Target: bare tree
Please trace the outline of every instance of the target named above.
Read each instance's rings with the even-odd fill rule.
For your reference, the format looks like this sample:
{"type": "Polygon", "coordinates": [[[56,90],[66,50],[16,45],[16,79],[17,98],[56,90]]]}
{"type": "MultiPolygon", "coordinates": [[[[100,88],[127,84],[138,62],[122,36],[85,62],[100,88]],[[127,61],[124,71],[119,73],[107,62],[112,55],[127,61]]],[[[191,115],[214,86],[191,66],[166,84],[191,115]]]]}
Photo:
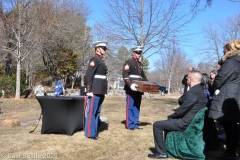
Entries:
{"type": "MultiPolygon", "coordinates": [[[[78,55],[78,62],[79,66],[77,71],[71,77],[73,84],[76,79],[81,79],[81,85],[84,85],[83,77],[87,67],[87,63],[93,52],[93,51],[90,45],[92,38],[90,35],[90,27],[86,26],[86,21],[90,13],[88,6],[84,3],[80,1],[73,0],[63,1],[62,5],[59,5],[56,13],[56,9],[52,9],[53,13],[51,14],[53,15],[49,22],[50,27],[49,28],[48,33],[44,35],[45,40],[42,46],[42,52],[45,64],[45,65],[53,76],[55,75],[56,71],[57,64],[60,64],[56,60],[56,56],[59,50],[59,46],[73,50],[74,54],[78,55]]],[[[64,80],[66,81],[67,76],[64,80]]]]}
{"type": "MultiPolygon", "coordinates": [[[[213,1],[215,0],[193,0],[192,3],[192,9],[193,11],[202,10],[207,9],[205,8],[212,6],[210,5],[215,5],[213,4],[214,2],[213,1]]],[[[231,2],[240,2],[240,0],[228,0],[231,2]]]]}
{"type": "MultiPolygon", "coordinates": [[[[1,13],[1,32],[5,35],[1,44],[4,51],[13,55],[17,64],[16,94],[15,98],[20,98],[20,76],[21,70],[25,69],[25,72],[27,76],[32,74],[36,67],[40,63],[34,63],[40,56],[44,55],[49,57],[54,53],[56,57],[61,48],[66,48],[75,52],[80,49],[76,47],[77,35],[82,35],[83,29],[85,27],[88,10],[85,4],[79,1],[71,0],[68,1],[52,0],[37,1],[33,0],[22,0],[18,1],[12,0],[3,0],[0,15],[1,13]]],[[[52,64],[55,65],[54,60],[52,64]]],[[[44,63],[49,63],[49,61],[44,63]]]]}
{"type": "Polygon", "coordinates": [[[240,38],[240,14],[238,14],[233,17],[226,20],[222,22],[217,22],[214,24],[208,23],[208,25],[202,27],[202,29],[204,36],[204,45],[201,45],[201,49],[199,49],[200,51],[201,52],[206,55],[207,59],[212,65],[212,67],[216,66],[217,64],[216,62],[221,59],[221,58],[223,55],[223,46],[228,42],[232,40],[240,38]]]}
{"type": "Polygon", "coordinates": [[[79,47],[76,51],[77,54],[79,55],[78,60],[79,65],[79,69],[76,73],[77,76],[75,77],[77,78],[81,77],[81,86],[84,86],[84,78],[83,78],[88,66],[87,64],[93,53],[93,49],[90,45],[91,40],[92,42],[92,37],[90,35],[90,28],[86,26],[85,25],[84,31],[81,38],[78,40],[80,40],[79,47]]]}
{"type": "Polygon", "coordinates": [[[224,43],[225,45],[225,43],[230,41],[233,40],[240,38],[240,13],[237,14],[232,17],[227,18],[225,21],[221,22],[218,23],[218,24],[220,27],[222,43],[224,43]]]}
{"type": "Polygon", "coordinates": [[[222,55],[221,47],[219,46],[221,46],[223,42],[222,43],[219,34],[220,36],[220,34],[218,30],[210,24],[209,24],[206,26],[202,27],[202,29],[204,33],[204,40],[206,41],[204,47],[203,46],[201,50],[204,52],[202,53],[206,54],[209,58],[209,59],[213,60],[217,57],[218,60],[220,60],[222,55]]]}
{"type": "Polygon", "coordinates": [[[1,17],[3,17],[3,24],[2,29],[6,29],[4,41],[6,43],[2,47],[5,51],[12,54],[16,61],[16,87],[16,91],[15,98],[18,99],[20,98],[20,79],[21,67],[21,63],[34,49],[40,40],[36,35],[34,31],[38,29],[38,20],[41,14],[42,5],[38,5],[38,2],[33,0],[21,0],[19,1],[9,0],[7,1],[2,1],[2,13],[1,17]]]}
{"type": "Polygon", "coordinates": [[[212,70],[217,70],[217,68],[210,63],[207,62],[203,63],[205,62],[200,62],[197,66],[197,68],[196,69],[200,71],[202,73],[207,73],[209,75],[212,70]]]}
{"type": "Polygon", "coordinates": [[[183,9],[184,4],[185,5],[183,0],[171,0],[167,1],[159,0],[124,0],[120,1],[116,0],[106,0],[107,4],[109,8],[106,12],[107,16],[106,26],[102,27],[103,32],[106,33],[107,31],[107,38],[116,43],[125,45],[129,46],[133,46],[137,45],[144,46],[144,53],[150,53],[150,54],[143,57],[147,58],[153,54],[158,53],[161,48],[166,40],[172,36],[177,34],[181,29],[185,25],[192,20],[192,19],[197,13],[190,10],[183,9]],[[153,49],[152,52],[147,51],[153,49]]]}
{"type": "Polygon", "coordinates": [[[182,73],[184,73],[184,71],[190,63],[189,59],[188,61],[185,54],[180,49],[176,40],[172,40],[169,44],[167,48],[160,54],[160,60],[159,60],[154,63],[157,70],[158,70],[163,74],[158,74],[167,82],[168,90],[169,88],[168,93],[169,95],[171,91],[171,88],[175,88],[175,90],[180,90],[181,81],[183,76],[182,73]]]}

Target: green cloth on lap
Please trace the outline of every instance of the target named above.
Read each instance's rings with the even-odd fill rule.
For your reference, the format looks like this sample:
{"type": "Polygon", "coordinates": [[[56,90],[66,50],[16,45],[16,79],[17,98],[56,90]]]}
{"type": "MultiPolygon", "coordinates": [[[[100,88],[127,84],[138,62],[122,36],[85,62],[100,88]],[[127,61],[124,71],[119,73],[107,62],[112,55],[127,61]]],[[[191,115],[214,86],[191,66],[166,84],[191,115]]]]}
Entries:
{"type": "Polygon", "coordinates": [[[197,160],[205,159],[204,151],[205,143],[203,139],[203,134],[202,129],[203,131],[205,113],[208,107],[204,107],[206,108],[201,109],[195,116],[190,124],[186,130],[182,131],[172,131],[167,133],[167,135],[165,145],[168,152],[168,157],[174,157],[184,159],[190,159],[188,160],[199,159],[197,160]]]}

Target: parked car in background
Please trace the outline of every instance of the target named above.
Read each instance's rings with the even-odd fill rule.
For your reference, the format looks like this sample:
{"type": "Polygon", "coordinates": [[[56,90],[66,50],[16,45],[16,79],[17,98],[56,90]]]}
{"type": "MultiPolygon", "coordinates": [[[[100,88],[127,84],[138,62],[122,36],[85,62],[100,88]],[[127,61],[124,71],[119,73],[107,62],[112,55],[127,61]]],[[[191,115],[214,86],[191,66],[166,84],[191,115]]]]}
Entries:
{"type": "Polygon", "coordinates": [[[160,84],[156,82],[152,82],[155,84],[159,86],[159,94],[164,95],[162,94],[167,94],[168,92],[168,91],[167,87],[160,84]]]}

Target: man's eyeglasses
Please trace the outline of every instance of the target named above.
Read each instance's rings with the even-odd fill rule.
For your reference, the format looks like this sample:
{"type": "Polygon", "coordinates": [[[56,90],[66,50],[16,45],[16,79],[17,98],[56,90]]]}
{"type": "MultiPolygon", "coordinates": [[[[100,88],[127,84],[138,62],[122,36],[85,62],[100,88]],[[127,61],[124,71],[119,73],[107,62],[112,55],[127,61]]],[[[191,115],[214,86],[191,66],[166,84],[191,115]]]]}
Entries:
{"type": "Polygon", "coordinates": [[[138,54],[142,54],[142,51],[134,51],[134,53],[138,54]]]}
{"type": "Polygon", "coordinates": [[[107,47],[105,46],[98,46],[101,48],[105,51],[107,50],[107,47]]]}

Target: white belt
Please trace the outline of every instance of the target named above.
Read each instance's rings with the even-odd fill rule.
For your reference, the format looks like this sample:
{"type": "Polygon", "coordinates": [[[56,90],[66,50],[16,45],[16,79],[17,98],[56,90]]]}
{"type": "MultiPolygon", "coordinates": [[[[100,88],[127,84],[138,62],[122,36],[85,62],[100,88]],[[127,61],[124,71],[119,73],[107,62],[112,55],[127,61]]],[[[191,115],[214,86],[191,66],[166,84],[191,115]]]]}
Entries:
{"type": "Polygon", "coordinates": [[[137,75],[129,75],[130,78],[143,78],[141,76],[137,75]]]}
{"type": "Polygon", "coordinates": [[[94,78],[107,79],[107,76],[101,75],[94,75],[94,78]]]}

